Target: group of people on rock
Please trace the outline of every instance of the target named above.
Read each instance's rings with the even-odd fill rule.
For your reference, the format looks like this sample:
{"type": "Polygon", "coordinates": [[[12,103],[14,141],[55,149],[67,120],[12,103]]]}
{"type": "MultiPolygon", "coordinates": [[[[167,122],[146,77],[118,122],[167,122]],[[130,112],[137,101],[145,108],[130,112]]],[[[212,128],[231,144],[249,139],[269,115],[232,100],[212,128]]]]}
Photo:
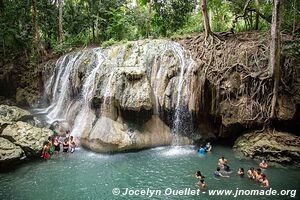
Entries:
{"type": "MultiPolygon", "coordinates": [[[[266,169],[268,168],[268,164],[264,159],[259,165],[260,168],[256,169],[255,171],[253,167],[251,167],[247,172],[248,178],[254,180],[261,183],[261,187],[268,188],[269,186],[269,182],[265,174],[262,173],[262,169],[266,169]]],[[[231,177],[228,175],[233,172],[230,168],[228,164],[228,160],[223,156],[218,160],[218,166],[214,172],[213,171],[213,176],[216,178],[222,177],[227,178],[231,177]]],[[[208,186],[207,185],[204,180],[205,177],[202,175],[200,170],[199,170],[195,172],[195,176],[198,180],[196,186],[200,187],[200,189],[204,189],[208,186]]],[[[237,172],[238,175],[242,177],[244,176],[244,168],[240,167],[237,172]]],[[[198,151],[199,152],[201,148],[205,147],[201,147],[198,151]]],[[[212,146],[209,143],[210,147],[212,146]]]]}
{"type": "Polygon", "coordinates": [[[70,136],[70,130],[66,131],[66,135],[63,142],[61,140],[60,136],[52,136],[48,137],[48,140],[44,142],[43,146],[42,153],[41,157],[46,160],[50,159],[50,157],[54,154],[58,155],[61,149],[61,144],[62,146],[63,152],[69,152],[73,153],[75,151],[76,145],[75,137],[74,136],[70,136]]]}

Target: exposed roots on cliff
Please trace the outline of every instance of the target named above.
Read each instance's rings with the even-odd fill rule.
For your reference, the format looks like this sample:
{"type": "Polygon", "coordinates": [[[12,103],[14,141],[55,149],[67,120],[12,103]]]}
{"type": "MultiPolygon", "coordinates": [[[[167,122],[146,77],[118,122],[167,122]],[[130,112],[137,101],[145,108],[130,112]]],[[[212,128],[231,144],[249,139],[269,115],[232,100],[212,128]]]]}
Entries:
{"type": "MultiPolygon", "coordinates": [[[[235,117],[239,123],[250,124],[253,122],[265,123],[269,121],[270,115],[273,86],[273,79],[269,75],[268,71],[269,49],[269,35],[256,32],[251,32],[240,34],[214,34],[205,40],[204,35],[194,36],[178,41],[192,52],[194,58],[201,66],[201,71],[200,75],[203,82],[202,87],[207,80],[216,89],[212,93],[211,114],[221,114],[223,119],[227,117],[230,118],[235,117]],[[222,108],[219,106],[222,104],[222,108]]],[[[284,62],[284,68],[281,72],[282,85],[281,90],[290,90],[293,82],[289,77],[294,77],[294,71],[288,59],[284,62]]],[[[201,93],[206,92],[201,89],[201,93]]]]}

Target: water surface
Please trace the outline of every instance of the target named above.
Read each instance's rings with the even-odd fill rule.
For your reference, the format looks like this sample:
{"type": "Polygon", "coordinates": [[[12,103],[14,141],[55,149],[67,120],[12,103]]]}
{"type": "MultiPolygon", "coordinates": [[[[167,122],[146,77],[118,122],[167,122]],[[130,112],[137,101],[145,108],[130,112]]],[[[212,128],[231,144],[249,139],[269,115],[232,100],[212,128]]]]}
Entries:
{"type": "MultiPolygon", "coordinates": [[[[197,195],[165,195],[164,193],[167,188],[171,188],[173,191],[186,189],[197,190],[195,186],[196,180],[193,175],[196,170],[201,170],[202,174],[206,176],[205,180],[208,185],[208,189],[231,189],[235,191],[236,188],[243,189],[262,189],[259,184],[246,178],[242,178],[237,175],[236,171],[239,167],[243,167],[246,171],[251,166],[258,168],[258,162],[246,159],[243,157],[234,153],[230,148],[222,146],[214,147],[212,152],[202,157],[195,151],[193,146],[187,146],[183,147],[160,147],[137,152],[109,155],[92,153],[82,149],[77,149],[72,155],[71,153],[65,154],[61,153],[57,156],[53,156],[50,161],[37,161],[29,163],[12,172],[0,174],[0,199],[86,199],[198,199],[234,199],[232,196],[209,196],[208,192],[197,195]],[[235,170],[228,179],[224,178],[220,180],[213,178],[212,174],[217,165],[217,160],[222,154],[228,159],[230,167],[235,170]],[[140,191],[149,189],[162,191],[161,194],[155,195],[150,198],[146,195],[116,196],[111,193],[114,188],[119,188],[121,193],[124,193],[127,188],[140,191]]],[[[264,171],[270,182],[271,188],[279,190],[283,189],[300,191],[299,182],[299,168],[288,167],[272,166],[264,171]]],[[[294,198],[287,196],[279,196],[238,196],[235,199],[271,199],[276,200],[287,199],[299,199],[297,194],[294,198]]]]}

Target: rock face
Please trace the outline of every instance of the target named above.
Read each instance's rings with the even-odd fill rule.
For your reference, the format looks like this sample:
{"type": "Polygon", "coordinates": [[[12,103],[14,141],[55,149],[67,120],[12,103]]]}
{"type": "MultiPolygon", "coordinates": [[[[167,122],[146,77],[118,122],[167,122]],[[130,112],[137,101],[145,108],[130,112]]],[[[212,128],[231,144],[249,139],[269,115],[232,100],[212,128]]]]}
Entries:
{"type": "MultiPolygon", "coordinates": [[[[106,117],[100,117],[97,121],[95,125],[89,135],[82,135],[81,142],[82,145],[96,152],[113,152],[130,150],[135,149],[143,149],[152,147],[170,145],[172,142],[174,137],[170,132],[169,128],[157,117],[153,117],[142,127],[140,127],[140,131],[136,129],[130,128],[124,123],[119,122],[106,117]]],[[[181,144],[190,144],[191,142],[188,138],[184,137],[180,137],[181,144]]]]}
{"type": "MultiPolygon", "coordinates": [[[[72,134],[82,138],[82,142],[86,147],[100,151],[121,151],[131,149],[136,149],[170,143],[168,138],[161,141],[154,141],[153,132],[143,130],[155,116],[163,124],[169,127],[168,134],[164,134],[164,129],[155,133],[157,137],[170,138],[171,133],[185,135],[200,134],[203,138],[231,136],[233,128],[242,129],[261,127],[269,118],[269,108],[271,100],[273,84],[272,77],[268,77],[268,49],[269,41],[266,36],[255,32],[251,36],[247,35],[236,34],[232,37],[221,36],[208,43],[202,35],[188,38],[176,42],[168,40],[151,40],[135,41],[112,46],[104,49],[99,48],[87,49],[67,54],[54,61],[49,62],[41,71],[43,78],[45,93],[44,97],[49,106],[46,110],[50,121],[66,121],[71,128],[72,134]],[[128,136],[128,131],[136,133],[139,144],[135,144],[128,136]]],[[[283,83],[279,95],[276,116],[278,120],[288,121],[295,118],[299,112],[299,102],[291,94],[300,92],[295,86],[295,80],[289,80],[289,70],[294,72],[299,65],[290,66],[287,58],[283,67],[290,68],[282,76],[283,83]]]]}
{"type": "Polygon", "coordinates": [[[300,137],[287,133],[283,132],[271,131],[266,131],[260,133],[252,132],[239,137],[236,141],[234,147],[237,150],[242,152],[243,154],[252,158],[265,159],[272,162],[285,163],[295,163],[300,164],[300,137]]]}
{"type": "Polygon", "coordinates": [[[0,137],[0,169],[5,168],[9,165],[18,163],[23,159],[25,155],[23,150],[18,146],[14,144],[8,140],[4,138],[0,137]]]}
{"type": "Polygon", "coordinates": [[[51,130],[44,128],[38,128],[31,125],[27,123],[19,121],[20,122],[14,123],[16,124],[9,125],[4,129],[0,135],[0,136],[5,138],[9,140],[15,144],[16,145],[21,147],[24,151],[27,157],[35,157],[40,155],[41,150],[43,146],[43,142],[47,140],[50,135],[51,137],[53,133],[51,130]]]}
{"type": "Polygon", "coordinates": [[[32,114],[29,112],[23,109],[19,108],[15,106],[0,105],[0,119],[4,121],[13,121],[11,122],[21,121],[28,120],[26,119],[32,118],[32,114]]]}
{"type": "Polygon", "coordinates": [[[49,136],[53,135],[52,131],[48,129],[35,127],[28,123],[22,121],[20,120],[25,120],[32,119],[31,113],[27,111],[17,107],[13,106],[0,105],[0,163],[0,168],[5,169],[9,168],[13,165],[21,162],[28,158],[32,158],[39,157],[43,146],[43,142],[47,140],[49,136]]]}
{"type": "MultiPolygon", "coordinates": [[[[157,40],[149,41],[145,40],[114,46],[105,49],[95,48],[68,54],[60,58],[53,67],[53,71],[49,70],[49,65],[45,65],[45,95],[50,103],[48,110],[48,117],[54,121],[58,119],[63,119],[69,122],[73,135],[80,137],[84,146],[97,152],[111,152],[147,148],[154,146],[167,145],[172,143],[173,121],[181,121],[180,117],[194,109],[193,105],[187,107],[192,97],[190,90],[193,76],[193,69],[197,68],[190,55],[178,43],[166,40],[157,40]],[[175,109],[177,113],[175,118],[175,109]]],[[[181,126],[176,124],[176,134],[181,132],[181,126]]],[[[192,119],[185,118],[186,122],[192,119]]]]}

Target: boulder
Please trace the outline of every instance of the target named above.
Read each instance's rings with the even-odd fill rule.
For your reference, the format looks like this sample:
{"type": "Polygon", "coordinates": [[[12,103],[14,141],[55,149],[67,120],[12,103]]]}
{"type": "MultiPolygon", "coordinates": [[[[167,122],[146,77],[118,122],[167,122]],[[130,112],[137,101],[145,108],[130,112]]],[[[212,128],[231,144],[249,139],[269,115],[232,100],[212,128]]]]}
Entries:
{"type": "Polygon", "coordinates": [[[263,132],[253,132],[245,134],[239,137],[235,142],[234,149],[243,153],[243,154],[252,158],[262,159],[266,159],[268,161],[282,163],[300,163],[300,137],[285,132],[281,132],[268,130],[263,132]]]}
{"type": "Polygon", "coordinates": [[[14,144],[8,140],[0,137],[0,169],[5,169],[9,166],[16,164],[20,162],[25,158],[25,154],[23,150],[18,146],[14,144]]]}
{"type": "Polygon", "coordinates": [[[34,118],[30,112],[20,108],[16,107],[17,106],[0,105],[0,120],[14,122],[19,121],[23,121],[34,118]]]}
{"type": "Polygon", "coordinates": [[[40,155],[43,146],[43,142],[47,140],[49,136],[50,136],[54,135],[52,131],[46,128],[38,128],[31,125],[25,122],[20,121],[10,125],[7,125],[0,135],[0,137],[6,138],[8,140],[21,148],[25,153],[26,157],[36,157],[40,155]]]}
{"type": "MultiPolygon", "coordinates": [[[[170,132],[169,128],[156,116],[152,116],[152,118],[141,128],[142,132],[136,129],[130,128],[120,119],[116,121],[106,117],[100,117],[97,121],[90,134],[88,133],[82,136],[81,141],[82,146],[92,150],[92,151],[104,153],[105,152],[120,152],[128,150],[134,150],[147,148],[159,146],[170,145],[173,139],[173,136],[170,132]]],[[[192,141],[184,137],[180,137],[179,140],[182,144],[190,144],[192,141]]]]}

